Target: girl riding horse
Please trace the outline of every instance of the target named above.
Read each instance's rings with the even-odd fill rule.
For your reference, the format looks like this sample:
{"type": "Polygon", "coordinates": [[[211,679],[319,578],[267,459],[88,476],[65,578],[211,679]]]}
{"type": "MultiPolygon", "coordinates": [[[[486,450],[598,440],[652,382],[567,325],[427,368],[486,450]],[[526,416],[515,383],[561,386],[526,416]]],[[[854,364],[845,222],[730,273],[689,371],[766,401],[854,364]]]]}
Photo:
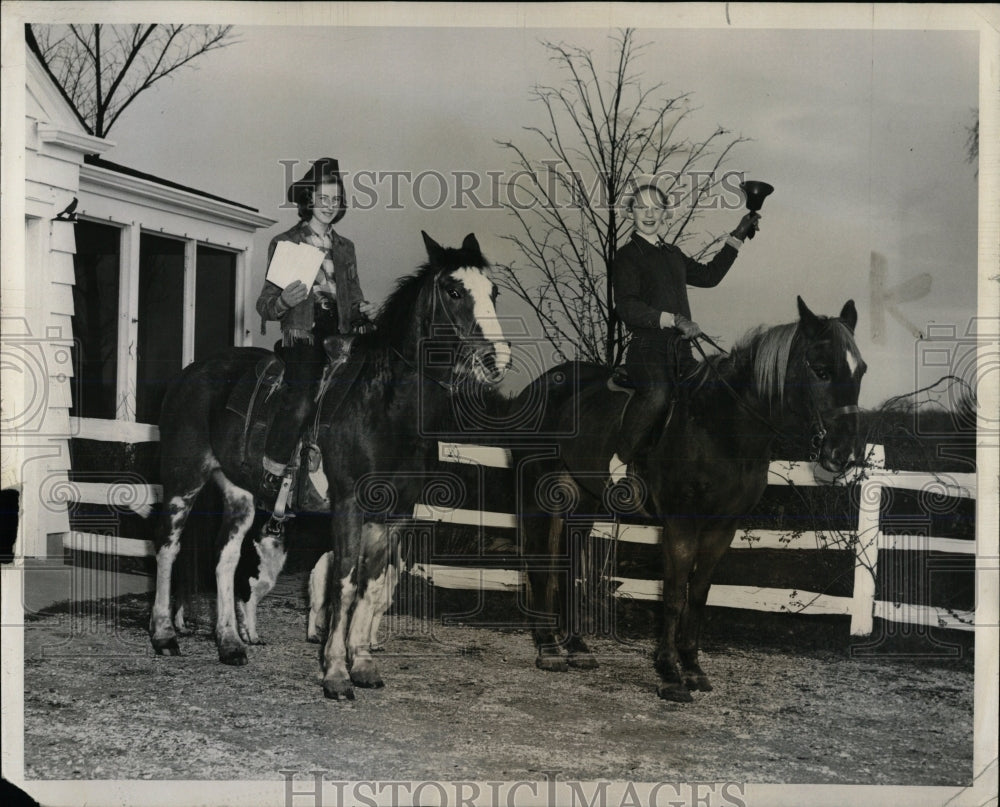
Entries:
{"type": "Polygon", "coordinates": [[[354,244],[332,229],[346,214],[346,197],[338,161],[332,158],[323,158],[314,162],[304,176],[287,189],[287,200],[297,205],[300,220],[296,225],[271,241],[268,254],[269,265],[279,242],[304,243],[322,250],[324,255],[321,267],[309,287],[297,280],[282,288],[266,279],[256,306],[261,318],[261,334],[265,333],[267,320],[280,320],[282,337],[279,351],[285,367],[278,414],[268,435],[263,458],[260,492],[265,509],[273,509],[278,490],[304,426],[313,410],[313,402],[327,359],[323,339],[334,335],[366,332],[370,325],[367,314],[371,307],[364,299],[358,278],[354,244]]]}
{"type": "MultiPolygon", "coordinates": [[[[661,521],[663,626],[655,660],[661,699],[692,701],[689,691],[713,688],[699,663],[700,628],[715,567],[732,541],[737,527],[765,492],[772,447],[780,436],[807,439],[815,446],[815,458],[827,470],[841,471],[857,452],[859,388],[866,368],[853,337],[857,314],[852,300],[845,304],[838,317],[818,317],[798,298],[799,321],[749,333],[727,356],[715,355],[701,362],[690,380],[690,407],[651,438],[641,488],[646,508],[661,521]]],[[[558,450],[520,460],[523,483],[520,522],[532,612],[540,616],[534,632],[538,668],[553,671],[596,666],[596,660],[582,638],[574,583],[583,562],[579,548],[570,545],[573,535],[588,535],[593,522],[636,509],[618,500],[599,482],[614,436],[606,424],[618,418],[628,398],[625,391],[608,386],[609,371],[593,365],[561,366],[544,373],[523,391],[517,401],[542,401],[544,409],[538,428],[552,437],[558,450]],[[566,378],[580,380],[567,390],[566,378]],[[570,558],[571,574],[565,573],[566,558],[570,558]]]]}
{"type": "MultiPolygon", "coordinates": [[[[437,459],[437,439],[426,435],[460,430],[459,419],[493,387],[510,364],[510,346],[503,338],[495,309],[496,290],[475,237],[469,234],[458,249],[445,249],[424,234],[429,261],[417,272],[401,281],[379,311],[373,332],[355,337],[350,360],[357,365],[357,378],[336,402],[327,395],[320,410],[318,440],[331,508],[331,550],[323,562],[326,573],[327,635],[322,655],[325,694],[330,698],[353,697],[353,686],[380,686],[381,679],[368,650],[372,629],[391,600],[399,558],[385,521],[396,513],[393,502],[416,502],[428,477],[424,468],[437,459]],[[375,485],[384,485],[398,493],[381,501],[370,495],[375,485]]],[[[244,538],[254,522],[254,494],[260,478],[244,461],[244,417],[226,408],[232,392],[268,353],[255,348],[234,348],[215,357],[190,364],[167,390],[161,413],[161,465],[164,501],[163,523],[156,536],[157,582],[150,624],[151,643],[158,654],[177,655],[179,651],[171,606],[171,577],[184,526],[200,491],[209,480],[223,493],[222,547],[216,567],[217,599],[216,641],[221,662],[236,665],[247,663],[247,644],[257,641],[256,632],[248,629],[258,601],[269,591],[285,560],[282,534],[263,533],[253,541],[260,569],[246,604],[236,602],[233,579],[244,538]]]]}
{"type": "Polygon", "coordinates": [[[701,334],[700,326],[692,321],[686,286],[714,287],[725,277],[735,260],[745,237],[755,232],[760,219],[757,213],[747,213],[713,259],[705,264],[695,261],[662,238],[662,231],[673,214],[666,190],[659,183],[660,177],[645,175],[636,178],[636,189],[624,197],[628,219],[632,220],[634,229],[631,239],[617,251],[612,274],[616,312],[632,334],[626,361],[630,381],[636,390],[623,415],[615,450],[609,465],[610,482],[615,483],[635,479],[635,466],[657,427],[663,422],[677,393],[678,380],[692,367],[693,359],[689,341],[701,334]]]}

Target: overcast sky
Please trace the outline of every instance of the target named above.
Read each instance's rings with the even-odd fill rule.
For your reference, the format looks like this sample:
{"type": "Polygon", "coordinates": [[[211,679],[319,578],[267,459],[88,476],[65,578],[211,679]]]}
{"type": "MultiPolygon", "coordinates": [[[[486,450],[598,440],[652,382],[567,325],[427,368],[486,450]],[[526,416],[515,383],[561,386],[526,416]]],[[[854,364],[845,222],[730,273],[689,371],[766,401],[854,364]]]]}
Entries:
{"type": "MultiPolygon", "coordinates": [[[[871,368],[861,402],[870,405],[923,383],[912,335],[889,316],[884,345],[872,342],[869,276],[871,251],[887,256],[889,286],[926,272],[933,276],[929,295],[899,308],[920,329],[937,322],[964,334],[977,302],[977,180],[966,158],[967,128],[978,105],[979,35],[977,31],[638,29],[637,41],[648,43],[637,64],[646,82],[664,82],[666,93],[690,92],[696,111],[685,134],[701,139],[719,124],[751,139],[735,151],[726,168],[772,183],[777,191],[765,203],[761,234],[746,245],[730,274],[717,289],[691,291],[694,319],[729,346],[750,326],[793,320],[797,293],[817,312],[835,314],[850,296],[858,303],[860,346],[871,368]]],[[[239,27],[240,43],[213,54],[142,95],[109,135],[118,144],[106,158],[248,204],[280,222],[260,236],[251,283],[260,286],[267,240],[295,222],[295,212],[282,207],[287,176],[281,161],[337,157],[345,171],[477,172],[512,170],[510,156],[495,141],[531,142],[522,127],[542,122],[540,105],[530,101],[531,86],[561,81],[539,40],[555,40],[592,48],[602,63],[610,52],[609,28],[276,27],[239,27]]],[[[421,228],[444,244],[457,244],[466,233],[475,231],[489,259],[503,264],[518,257],[500,236],[515,231],[508,214],[494,210],[420,209],[407,185],[400,192],[401,210],[388,209],[387,183],[379,183],[380,198],[371,210],[350,212],[337,229],[357,244],[362,283],[370,300],[380,302],[396,278],[422,262],[421,228]]],[[[714,233],[733,229],[740,211],[707,216],[702,227],[714,233]]],[[[501,314],[521,313],[508,293],[500,302],[501,314]]],[[[423,185],[429,196],[437,196],[437,184],[423,185]]]]}

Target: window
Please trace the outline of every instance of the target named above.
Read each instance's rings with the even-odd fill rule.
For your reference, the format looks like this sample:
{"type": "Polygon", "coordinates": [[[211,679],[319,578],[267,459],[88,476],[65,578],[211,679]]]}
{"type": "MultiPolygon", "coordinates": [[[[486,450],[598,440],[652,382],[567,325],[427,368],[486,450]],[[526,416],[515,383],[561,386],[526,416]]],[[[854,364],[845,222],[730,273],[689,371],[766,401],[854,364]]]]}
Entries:
{"type": "Polygon", "coordinates": [[[197,249],[195,296],[194,359],[201,360],[233,345],[235,326],[236,265],[236,253],[198,244],[197,249]]]}
{"type": "Polygon", "coordinates": [[[138,305],[137,372],[135,393],[137,422],[158,423],[162,400],[167,386],[183,368],[183,353],[185,245],[183,241],[142,233],[140,241],[140,253],[138,277],[138,305]]]}
{"type": "Polygon", "coordinates": [[[158,423],[163,396],[169,384],[190,360],[204,359],[234,344],[237,253],[210,246],[144,233],[140,242],[136,393],[136,418],[139,422],[158,423]],[[193,284],[185,275],[187,247],[195,257],[193,284]],[[185,328],[193,330],[193,346],[186,347],[185,328]],[[193,302],[193,322],[185,320],[185,310],[191,311],[193,302]]]}
{"type": "Polygon", "coordinates": [[[116,412],[117,354],[121,231],[118,227],[80,220],[75,227],[76,249],[74,260],[75,285],[73,290],[74,308],[72,323],[74,343],[72,348],[74,375],[70,415],[80,417],[114,419],[116,412]]]}
{"type": "MultiPolygon", "coordinates": [[[[85,163],[81,170],[79,219],[74,227],[75,245],[73,311],[69,311],[69,300],[58,301],[72,317],[74,374],[70,415],[78,419],[158,424],[164,394],[186,365],[195,360],[204,360],[238,343],[245,344],[250,334],[244,328],[247,267],[251,264],[253,231],[273,222],[246,208],[102,167],[85,163]]],[[[79,423],[80,432],[103,433],[101,423],[79,423]]],[[[138,428],[127,432],[136,437],[156,434],[152,429],[138,428]]]]}

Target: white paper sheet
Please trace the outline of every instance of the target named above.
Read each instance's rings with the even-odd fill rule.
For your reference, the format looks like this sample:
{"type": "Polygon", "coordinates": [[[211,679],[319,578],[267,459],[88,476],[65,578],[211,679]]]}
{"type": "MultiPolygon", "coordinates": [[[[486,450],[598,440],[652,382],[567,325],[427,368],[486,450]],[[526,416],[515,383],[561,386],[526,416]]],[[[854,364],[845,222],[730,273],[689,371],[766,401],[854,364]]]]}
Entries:
{"type": "Polygon", "coordinates": [[[324,251],[308,244],[280,240],[277,244],[268,267],[266,279],[283,289],[296,280],[301,281],[310,289],[324,260],[324,251]]]}

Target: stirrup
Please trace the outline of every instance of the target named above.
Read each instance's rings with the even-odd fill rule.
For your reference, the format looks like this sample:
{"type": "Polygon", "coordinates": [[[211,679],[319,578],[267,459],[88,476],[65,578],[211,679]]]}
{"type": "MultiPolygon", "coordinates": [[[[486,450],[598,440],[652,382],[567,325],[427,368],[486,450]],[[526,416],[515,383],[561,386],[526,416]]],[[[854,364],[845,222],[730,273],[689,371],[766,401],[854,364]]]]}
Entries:
{"type": "Polygon", "coordinates": [[[272,510],[272,514],[271,519],[280,523],[292,517],[292,514],[286,514],[286,510],[288,503],[295,474],[286,472],[282,479],[272,510]]]}
{"type": "Polygon", "coordinates": [[[261,530],[260,535],[261,538],[268,536],[279,536],[283,534],[286,523],[291,519],[294,518],[294,514],[289,513],[279,518],[272,514],[261,530]]]}
{"type": "Polygon", "coordinates": [[[302,438],[300,437],[293,450],[291,461],[286,465],[281,477],[281,481],[273,501],[268,498],[265,503],[269,504],[272,512],[272,518],[278,522],[282,522],[288,518],[293,518],[293,514],[285,514],[291,494],[292,486],[297,479],[301,464],[299,455],[302,447],[302,438]]]}

